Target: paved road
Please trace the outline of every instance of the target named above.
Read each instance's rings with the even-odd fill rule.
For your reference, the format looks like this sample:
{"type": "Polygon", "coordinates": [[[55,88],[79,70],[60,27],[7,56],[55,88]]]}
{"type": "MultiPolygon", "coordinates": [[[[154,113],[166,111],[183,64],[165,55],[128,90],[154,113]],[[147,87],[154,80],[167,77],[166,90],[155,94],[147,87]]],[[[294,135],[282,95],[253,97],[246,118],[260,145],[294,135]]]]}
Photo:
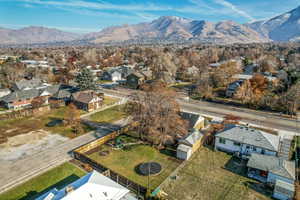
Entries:
{"type": "MultiPolygon", "coordinates": [[[[218,117],[222,117],[228,114],[232,114],[240,117],[244,120],[242,121],[260,126],[263,126],[277,129],[281,129],[286,131],[299,132],[300,126],[300,121],[293,119],[282,117],[277,113],[269,112],[259,111],[243,108],[241,108],[214,103],[207,102],[203,101],[188,100],[179,99],[178,97],[178,101],[182,109],[186,111],[195,112],[212,116],[218,117]],[[298,121],[298,126],[297,124],[298,121]]],[[[115,90],[110,90],[104,89],[104,93],[120,97],[120,98],[124,97],[128,97],[132,92],[137,92],[134,90],[125,89],[115,90]]]]}
{"type": "Polygon", "coordinates": [[[31,155],[17,161],[13,161],[1,162],[0,169],[0,193],[5,191],[15,186],[24,182],[29,179],[63,163],[72,159],[70,152],[80,146],[88,143],[98,138],[103,136],[112,131],[124,126],[128,123],[128,119],[126,119],[115,122],[112,126],[112,124],[108,125],[94,125],[97,130],[70,140],[69,140],[64,143],[59,145],[52,148],[46,149],[36,154],[31,155]]]}

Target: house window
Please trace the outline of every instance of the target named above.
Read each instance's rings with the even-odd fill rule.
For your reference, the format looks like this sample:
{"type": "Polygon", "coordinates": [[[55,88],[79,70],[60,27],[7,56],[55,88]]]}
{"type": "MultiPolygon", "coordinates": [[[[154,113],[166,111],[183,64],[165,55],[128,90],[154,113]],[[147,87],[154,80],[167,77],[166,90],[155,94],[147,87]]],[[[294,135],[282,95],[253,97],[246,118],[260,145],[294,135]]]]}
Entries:
{"type": "Polygon", "coordinates": [[[219,138],[219,143],[224,144],[226,143],[226,140],[223,138],[219,138]]]}
{"type": "Polygon", "coordinates": [[[246,148],[247,149],[249,149],[251,147],[247,145],[246,148]]]}
{"type": "Polygon", "coordinates": [[[257,151],[256,147],[253,147],[253,151],[257,151]]]}
{"type": "Polygon", "coordinates": [[[265,154],[265,150],[263,149],[261,152],[261,154],[265,154]]]}
{"type": "Polygon", "coordinates": [[[241,146],[241,143],[237,142],[234,142],[234,145],[237,146],[241,146]]]}

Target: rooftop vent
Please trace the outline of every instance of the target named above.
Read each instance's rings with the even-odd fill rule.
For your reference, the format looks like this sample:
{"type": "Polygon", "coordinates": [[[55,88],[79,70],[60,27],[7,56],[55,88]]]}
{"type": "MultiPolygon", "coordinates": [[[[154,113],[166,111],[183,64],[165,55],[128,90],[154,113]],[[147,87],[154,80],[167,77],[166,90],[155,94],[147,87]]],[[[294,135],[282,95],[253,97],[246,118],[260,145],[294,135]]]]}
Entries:
{"type": "Polygon", "coordinates": [[[67,194],[73,191],[74,191],[74,190],[73,186],[67,186],[65,190],[65,191],[67,194]]]}

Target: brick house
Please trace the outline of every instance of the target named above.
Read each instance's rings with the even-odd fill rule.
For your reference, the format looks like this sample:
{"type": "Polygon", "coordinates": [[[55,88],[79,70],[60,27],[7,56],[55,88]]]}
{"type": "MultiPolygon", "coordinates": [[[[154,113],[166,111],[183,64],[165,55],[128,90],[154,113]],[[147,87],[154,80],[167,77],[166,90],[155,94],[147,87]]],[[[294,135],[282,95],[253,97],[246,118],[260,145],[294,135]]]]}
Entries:
{"type": "Polygon", "coordinates": [[[89,90],[85,90],[87,91],[80,91],[72,94],[71,99],[71,100],[78,109],[81,109],[89,112],[97,109],[101,107],[103,103],[104,98],[104,94],[102,93],[96,93],[95,91],[89,90]]]}

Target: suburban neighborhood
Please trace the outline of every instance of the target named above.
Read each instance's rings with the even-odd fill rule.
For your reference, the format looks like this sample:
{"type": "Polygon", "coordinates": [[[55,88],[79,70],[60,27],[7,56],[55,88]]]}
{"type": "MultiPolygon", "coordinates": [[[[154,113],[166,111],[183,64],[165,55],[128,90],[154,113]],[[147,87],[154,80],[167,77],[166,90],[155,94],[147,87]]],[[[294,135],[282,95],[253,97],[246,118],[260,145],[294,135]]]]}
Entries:
{"type": "Polygon", "coordinates": [[[279,1],[260,1],[222,0],[156,1],[64,0],[2,0],[0,9],[0,200],[300,200],[300,6],[292,0],[279,1]]]}

